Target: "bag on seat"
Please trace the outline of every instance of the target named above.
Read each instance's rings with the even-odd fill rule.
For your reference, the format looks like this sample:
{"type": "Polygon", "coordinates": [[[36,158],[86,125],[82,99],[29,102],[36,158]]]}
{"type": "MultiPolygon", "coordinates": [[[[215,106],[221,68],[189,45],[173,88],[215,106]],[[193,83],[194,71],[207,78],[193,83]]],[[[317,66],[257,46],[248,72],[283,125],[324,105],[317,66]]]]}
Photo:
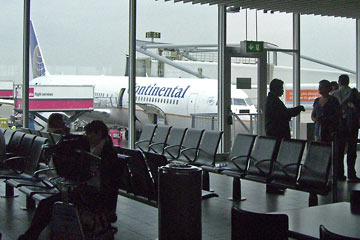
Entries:
{"type": "Polygon", "coordinates": [[[83,136],[70,135],[65,137],[60,141],[56,144],[52,146],[48,146],[46,150],[51,154],[55,169],[58,175],[68,180],[82,182],[86,181],[92,177],[92,173],[94,161],[96,161],[97,157],[92,156],[89,152],[90,147],[87,138],[83,136]]]}

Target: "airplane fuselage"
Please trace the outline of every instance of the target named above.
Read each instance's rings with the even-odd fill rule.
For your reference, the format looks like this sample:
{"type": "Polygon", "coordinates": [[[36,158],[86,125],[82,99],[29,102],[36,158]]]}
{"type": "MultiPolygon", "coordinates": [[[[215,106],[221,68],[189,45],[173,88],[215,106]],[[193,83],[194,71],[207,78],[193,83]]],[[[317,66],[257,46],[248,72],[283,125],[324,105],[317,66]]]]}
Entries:
{"type": "MultiPolygon", "coordinates": [[[[147,122],[153,122],[155,116],[162,121],[167,124],[185,127],[191,127],[191,114],[204,114],[206,113],[217,114],[217,92],[218,86],[217,80],[209,79],[166,78],[137,77],[135,89],[136,112],[136,116],[142,123],[147,122]]],[[[104,121],[108,124],[123,126],[127,126],[128,118],[129,95],[128,86],[128,77],[102,76],[53,75],[37,77],[31,81],[31,85],[80,85],[85,84],[94,86],[94,111],[83,114],[82,118],[86,120],[99,119],[104,121]]],[[[232,88],[232,95],[237,98],[246,99],[247,95],[243,91],[232,88]]],[[[255,106],[234,106],[236,112],[239,108],[247,109],[252,112],[256,111],[255,106]]]]}

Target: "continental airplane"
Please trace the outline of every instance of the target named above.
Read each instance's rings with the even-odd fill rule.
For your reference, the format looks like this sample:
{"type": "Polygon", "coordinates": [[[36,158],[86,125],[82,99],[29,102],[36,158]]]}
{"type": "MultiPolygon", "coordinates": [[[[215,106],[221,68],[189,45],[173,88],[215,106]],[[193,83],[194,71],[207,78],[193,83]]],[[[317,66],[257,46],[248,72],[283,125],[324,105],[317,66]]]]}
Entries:
{"type": "MultiPolygon", "coordinates": [[[[218,102],[217,98],[218,84],[217,80],[209,79],[173,78],[143,77],[137,77],[135,89],[136,103],[136,114],[137,124],[142,123],[153,122],[155,118],[159,121],[165,124],[183,127],[191,127],[191,114],[210,113],[217,113],[217,106],[218,102]]],[[[30,52],[32,63],[32,68],[33,78],[30,82],[31,85],[94,85],[94,111],[86,112],[79,118],[88,121],[94,119],[103,120],[106,124],[120,126],[127,126],[128,118],[128,77],[124,76],[51,75],[47,70],[39,44],[35,30],[31,21],[30,32],[30,52]]],[[[231,95],[233,96],[231,110],[235,113],[243,112],[252,113],[256,113],[256,109],[245,92],[232,86],[231,95]]]]}

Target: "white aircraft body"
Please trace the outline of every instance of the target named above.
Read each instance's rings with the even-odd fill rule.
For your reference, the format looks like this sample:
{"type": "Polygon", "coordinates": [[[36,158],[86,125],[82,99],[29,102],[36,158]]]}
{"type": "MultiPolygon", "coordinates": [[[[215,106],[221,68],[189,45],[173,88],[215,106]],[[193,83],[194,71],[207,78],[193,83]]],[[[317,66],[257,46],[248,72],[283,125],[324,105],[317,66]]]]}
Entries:
{"type": "MultiPolygon", "coordinates": [[[[155,116],[161,121],[166,124],[182,127],[191,127],[191,114],[208,113],[217,113],[217,103],[218,81],[213,79],[168,78],[142,77],[136,77],[136,117],[140,123],[152,122],[155,116]]],[[[120,126],[127,126],[128,120],[128,77],[114,76],[90,76],[68,75],[52,75],[48,73],[43,58],[32,23],[31,22],[30,41],[30,47],[32,62],[33,80],[29,81],[31,85],[94,85],[94,111],[84,113],[80,118],[86,120],[97,119],[102,120],[108,124],[120,126]]],[[[256,113],[256,108],[250,101],[247,95],[244,91],[237,89],[233,86],[231,90],[233,104],[231,108],[233,112],[237,113],[241,112],[256,113]]]]}
{"type": "MultiPolygon", "coordinates": [[[[136,95],[137,111],[136,115],[140,122],[149,122],[155,114],[167,124],[186,127],[189,127],[191,122],[191,114],[208,113],[217,113],[217,81],[209,79],[189,79],[136,77],[136,95]]],[[[122,77],[97,76],[57,75],[46,75],[35,78],[31,82],[32,85],[76,85],[81,84],[94,85],[95,96],[94,101],[95,111],[85,113],[82,117],[87,120],[92,119],[100,119],[109,124],[125,126],[128,120],[128,77],[122,77]]],[[[237,97],[233,99],[232,111],[239,113],[241,109],[252,113],[256,112],[255,106],[250,104],[246,94],[241,90],[233,88],[231,93],[237,97]]]]}

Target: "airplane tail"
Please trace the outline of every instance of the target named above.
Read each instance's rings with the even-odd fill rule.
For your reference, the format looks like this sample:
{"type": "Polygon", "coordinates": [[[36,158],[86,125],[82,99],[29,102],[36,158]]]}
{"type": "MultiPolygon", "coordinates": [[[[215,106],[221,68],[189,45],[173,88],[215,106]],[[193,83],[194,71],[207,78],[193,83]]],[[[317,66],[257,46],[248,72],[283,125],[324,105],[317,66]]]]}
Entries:
{"type": "Polygon", "coordinates": [[[38,42],[37,37],[32,21],[30,21],[30,44],[29,48],[31,59],[32,67],[33,79],[42,76],[49,75],[47,70],[40,47],[40,46],[38,42]]]}

